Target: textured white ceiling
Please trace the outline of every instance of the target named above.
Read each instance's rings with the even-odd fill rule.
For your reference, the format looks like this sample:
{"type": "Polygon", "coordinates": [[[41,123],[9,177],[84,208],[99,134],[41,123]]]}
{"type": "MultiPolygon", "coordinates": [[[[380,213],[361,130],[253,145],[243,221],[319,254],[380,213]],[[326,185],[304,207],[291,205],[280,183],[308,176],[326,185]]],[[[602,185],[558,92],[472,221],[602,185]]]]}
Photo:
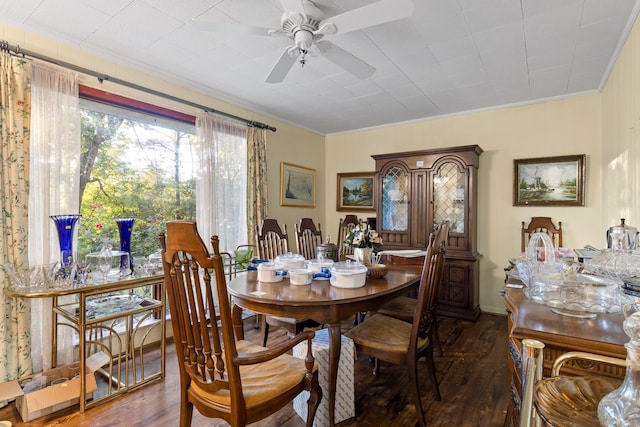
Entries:
{"type": "MultiPolygon", "coordinates": [[[[598,91],[604,83],[610,68],[637,14],[640,0],[415,0],[412,17],[358,31],[325,38],[377,68],[372,77],[361,81],[321,56],[310,57],[303,69],[296,64],[281,84],[268,84],[264,80],[284,49],[290,44],[289,39],[202,31],[193,25],[192,19],[278,28],[283,10],[279,0],[0,0],[0,21],[109,60],[124,64],[193,89],[321,134],[327,134],[532,101],[598,91]]],[[[372,0],[314,0],[315,4],[329,17],[376,1],[372,0]]]]}

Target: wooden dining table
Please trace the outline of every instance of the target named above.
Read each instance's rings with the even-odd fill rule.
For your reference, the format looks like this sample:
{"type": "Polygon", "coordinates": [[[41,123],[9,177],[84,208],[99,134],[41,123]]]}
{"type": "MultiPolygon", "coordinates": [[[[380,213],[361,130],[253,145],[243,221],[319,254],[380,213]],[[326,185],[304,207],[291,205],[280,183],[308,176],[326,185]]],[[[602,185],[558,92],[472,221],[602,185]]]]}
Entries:
{"type": "Polygon", "coordinates": [[[227,286],[233,302],[232,317],[237,339],[243,339],[242,309],[250,310],[259,313],[285,317],[302,318],[309,318],[327,326],[329,334],[328,396],[322,396],[328,400],[330,426],[334,426],[335,400],[339,358],[341,347],[341,322],[357,313],[375,310],[384,303],[417,287],[420,279],[420,272],[413,269],[388,270],[384,277],[375,279],[367,278],[365,285],[359,288],[340,288],[332,286],[329,281],[314,279],[310,285],[291,285],[287,277],[280,282],[259,282],[255,271],[240,275],[229,281],[227,286]]]}

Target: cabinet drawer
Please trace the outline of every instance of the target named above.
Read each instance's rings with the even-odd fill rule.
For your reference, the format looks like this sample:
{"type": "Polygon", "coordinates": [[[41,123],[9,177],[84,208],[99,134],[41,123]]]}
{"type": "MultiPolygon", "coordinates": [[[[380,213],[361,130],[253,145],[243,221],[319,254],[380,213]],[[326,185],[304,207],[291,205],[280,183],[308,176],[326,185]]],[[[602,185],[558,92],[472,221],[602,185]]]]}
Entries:
{"type": "Polygon", "coordinates": [[[443,275],[443,280],[438,295],[439,301],[451,306],[466,307],[470,305],[470,292],[468,283],[469,273],[469,267],[467,264],[446,260],[443,275]]]}

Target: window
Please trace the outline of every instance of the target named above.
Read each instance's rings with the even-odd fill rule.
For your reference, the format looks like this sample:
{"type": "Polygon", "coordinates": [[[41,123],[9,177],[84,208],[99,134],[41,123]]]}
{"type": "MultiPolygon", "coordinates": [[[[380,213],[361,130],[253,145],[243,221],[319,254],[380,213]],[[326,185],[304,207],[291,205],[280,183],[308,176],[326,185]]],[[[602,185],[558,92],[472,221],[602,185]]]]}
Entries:
{"type": "MultiPolygon", "coordinates": [[[[136,217],[131,244],[132,256],[148,256],[159,249],[158,233],[163,229],[166,221],[174,219],[195,220],[197,199],[196,182],[200,159],[194,117],[141,102],[88,88],[81,87],[81,114],[82,146],[80,170],[80,208],[82,216],[78,231],[78,255],[99,251],[105,238],[110,239],[114,248],[119,248],[119,237],[114,217],[136,217]]],[[[214,184],[218,188],[234,187],[235,194],[246,194],[246,179],[238,180],[238,176],[246,177],[246,160],[217,166],[220,158],[235,157],[237,148],[224,145],[224,135],[214,145],[216,165],[214,184]],[[239,190],[238,182],[245,187],[239,190]],[[228,186],[220,187],[226,181],[228,186]]],[[[215,197],[225,208],[223,212],[233,212],[232,218],[221,214],[218,222],[209,226],[222,239],[229,222],[246,222],[246,202],[244,197],[215,197]]],[[[244,239],[228,243],[229,249],[246,242],[246,224],[244,224],[244,239]]]]}
{"type": "Polygon", "coordinates": [[[118,246],[118,233],[114,217],[136,217],[131,248],[132,256],[147,256],[159,249],[158,234],[166,221],[174,218],[195,219],[195,190],[193,148],[195,136],[194,126],[84,99],[81,102],[81,115],[82,143],[80,175],[80,202],[82,218],[80,222],[78,250],[79,254],[98,251],[105,238],[111,239],[114,247],[118,246]]]}

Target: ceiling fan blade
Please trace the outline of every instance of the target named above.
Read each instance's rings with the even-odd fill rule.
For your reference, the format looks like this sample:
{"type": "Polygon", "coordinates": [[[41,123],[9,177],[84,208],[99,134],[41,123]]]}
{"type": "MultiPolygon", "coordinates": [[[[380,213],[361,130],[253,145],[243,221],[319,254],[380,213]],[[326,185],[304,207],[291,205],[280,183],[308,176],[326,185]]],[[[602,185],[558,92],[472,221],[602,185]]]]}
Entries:
{"type": "Polygon", "coordinates": [[[256,27],[234,23],[224,22],[219,22],[197,19],[193,19],[190,24],[198,30],[208,32],[215,32],[242,35],[248,35],[269,36],[282,31],[268,28],[256,27]]]}
{"type": "Polygon", "coordinates": [[[290,70],[297,59],[295,55],[293,56],[290,54],[291,46],[288,46],[282,54],[277,62],[272,69],[269,75],[265,81],[268,83],[278,83],[282,82],[290,70]]]}
{"type": "Polygon", "coordinates": [[[318,51],[325,57],[348,72],[361,79],[369,78],[375,71],[375,68],[348,52],[334,44],[328,41],[320,41],[316,43],[318,51]]]}
{"type": "Polygon", "coordinates": [[[326,23],[333,23],[337,28],[337,33],[345,33],[393,21],[411,16],[413,12],[413,2],[410,0],[382,0],[375,3],[357,8],[326,19],[320,23],[320,27],[326,23]]]}
{"type": "Polygon", "coordinates": [[[303,0],[279,0],[282,6],[285,14],[291,12],[296,13],[304,17],[306,16],[306,12],[303,4],[303,0]]]}

